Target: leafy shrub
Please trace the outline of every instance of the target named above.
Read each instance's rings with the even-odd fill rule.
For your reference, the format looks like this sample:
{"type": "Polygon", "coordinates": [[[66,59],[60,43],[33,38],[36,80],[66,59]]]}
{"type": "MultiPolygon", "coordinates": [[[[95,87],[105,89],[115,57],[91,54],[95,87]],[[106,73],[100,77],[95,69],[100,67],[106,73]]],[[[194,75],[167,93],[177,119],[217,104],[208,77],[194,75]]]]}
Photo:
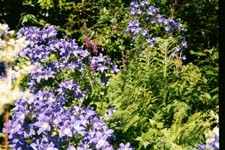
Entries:
{"type": "Polygon", "coordinates": [[[170,60],[166,54],[165,54],[168,49],[166,47],[162,48],[157,47],[151,48],[147,47],[137,59],[131,61],[131,63],[117,75],[111,78],[109,86],[108,97],[111,105],[115,106],[116,111],[110,120],[110,125],[116,129],[118,136],[129,141],[133,141],[132,144],[137,143],[135,139],[139,141],[139,148],[152,148],[157,149],[156,145],[160,143],[164,144],[164,149],[172,149],[177,147],[189,149],[199,143],[203,142],[203,134],[206,128],[208,128],[211,123],[206,121],[209,116],[209,110],[218,111],[218,106],[215,110],[215,107],[218,103],[217,99],[212,99],[213,95],[209,94],[211,89],[206,78],[202,74],[198,67],[192,64],[189,64],[183,67],[181,60],[170,60]]]}
{"type": "MultiPolygon", "coordinates": [[[[211,87],[211,77],[217,83],[217,79],[214,74],[206,75],[203,69],[191,63],[184,65],[182,62],[181,51],[176,51],[176,47],[179,43],[179,38],[180,34],[176,32],[173,38],[169,38],[169,34],[164,34],[155,41],[153,45],[149,44],[142,33],[144,30],[140,27],[147,26],[142,22],[138,22],[139,17],[136,17],[136,23],[129,28],[130,23],[127,28],[132,32],[133,48],[129,50],[129,54],[133,55],[130,59],[128,65],[122,69],[120,73],[114,76],[110,79],[107,97],[109,101],[109,105],[115,107],[116,111],[112,116],[108,118],[109,125],[115,129],[116,135],[125,141],[130,141],[138,149],[190,149],[196,147],[196,145],[204,142],[204,133],[207,129],[212,128],[217,125],[210,114],[211,110],[218,114],[218,92],[216,87],[211,87]]],[[[142,6],[142,2],[138,3],[132,2],[132,12],[135,10],[134,14],[143,13],[139,7],[142,6]]],[[[155,32],[149,36],[153,37],[155,32]]],[[[154,28],[154,24],[149,26],[154,28]]],[[[146,7],[150,9],[155,7],[146,7]]],[[[155,29],[161,29],[157,27],[155,29]]],[[[159,33],[163,33],[161,30],[159,33]]]]}

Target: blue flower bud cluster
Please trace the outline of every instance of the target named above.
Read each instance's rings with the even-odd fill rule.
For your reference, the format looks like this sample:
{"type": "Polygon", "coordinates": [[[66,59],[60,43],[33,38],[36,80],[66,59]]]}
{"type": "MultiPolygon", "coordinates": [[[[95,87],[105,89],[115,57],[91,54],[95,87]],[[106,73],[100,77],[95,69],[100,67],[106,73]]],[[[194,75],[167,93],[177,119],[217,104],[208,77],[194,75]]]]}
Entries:
{"type": "Polygon", "coordinates": [[[29,42],[29,46],[23,50],[20,54],[20,56],[27,55],[30,59],[33,62],[40,61],[42,62],[46,60],[51,51],[51,47],[47,46],[51,39],[55,39],[57,34],[56,29],[52,26],[47,26],[49,27],[45,27],[42,31],[40,28],[36,27],[24,27],[19,30],[19,32],[17,32],[17,37],[19,38],[25,36],[27,41],[29,42]]]}
{"type": "Polygon", "coordinates": [[[89,107],[85,109],[81,107],[76,106],[69,108],[64,105],[64,100],[60,96],[56,96],[50,91],[45,91],[39,90],[34,96],[31,101],[20,99],[17,101],[13,110],[14,113],[9,126],[10,130],[9,139],[10,137],[10,148],[20,150],[32,149],[45,150],[52,149],[56,150],[61,149],[74,149],[76,148],[82,150],[95,149],[99,149],[110,150],[115,148],[109,142],[114,139],[113,130],[108,128],[106,124],[102,121],[95,111],[94,111],[89,107]]]}
{"type": "Polygon", "coordinates": [[[101,73],[103,73],[107,70],[110,70],[110,73],[114,74],[119,72],[120,71],[117,66],[118,65],[114,65],[111,60],[110,58],[105,58],[107,57],[102,55],[104,54],[100,53],[99,56],[93,56],[91,60],[91,70],[97,71],[101,73]]]}
{"type": "Polygon", "coordinates": [[[9,145],[11,149],[22,150],[28,150],[32,149],[37,150],[91,150],[95,149],[100,150],[127,149],[131,150],[130,143],[125,144],[121,143],[117,149],[112,143],[115,139],[112,129],[109,129],[102,119],[91,107],[83,108],[82,103],[85,93],[79,84],[78,80],[82,80],[83,72],[88,69],[94,69],[95,72],[104,73],[107,71],[111,73],[116,73],[119,71],[109,58],[101,54],[98,56],[90,56],[89,52],[81,47],[79,47],[75,40],[62,39],[58,39],[56,29],[52,26],[48,26],[42,29],[35,27],[25,27],[19,30],[17,34],[18,38],[25,35],[30,44],[20,53],[20,57],[28,57],[31,61],[37,65],[37,69],[30,71],[28,85],[30,90],[33,95],[29,100],[25,99],[19,99],[16,101],[11,120],[9,122],[9,145]],[[69,99],[80,102],[78,103],[68,104],[69,99]],[[68,71],[72,74],[66,77],[63,75],[68,71]],[[80,76],[71,76],[77,73],[78,71],[80,76]],[[45,84],[47,86],[41,86],[45,84]]]}
{"type": "Polygon", "coordinates": [[[185,40],[184,35],[185,29],[181,23],[177,22],[172,18],[171,17],[167,18],[162,15],[159,13],[159,9],[155,7],[150,5],[148,1],[144,0],[143,0],[139,2],[137,1],[132,1],[130,4],[130,19],[127,26],[126,33],[131,35],[133,40],[137,38],[138,35],[142,35],[140,36],[153,48],[156,43],[158,38],[171,38],[180,36],[182,37],[178,39],[178,43],[176,46],[176,52],[180,51],[185,48],[187,48],[187,43],[185,40]]]}
{"type": "Polygon", "coordinates": [[[53,26],[49,26],[42,29],[35,27],[25,27],[19,30],[17,37],[26,36],[29,43],[30,43],[28,47],[24,49],[20,54],[20,56],[27,56],[32,62],[36,63],[40,63],[39,67],[31,73],[31,78],[29,82],[30,89],[33,89],[35,85],[39,83],[44,80],[53,79],[65,69],[74,71],[75,70],[81,73],[86,68],[90,67],[91,71],[96,73],[98,72],[102,74],[106,72],[111,73],[117,73],[119,70],[117,66],[112,63],[111,59],[106,57],[101,54],[98,56],[91,56],[89,52],[78,45],[75,40],[61,39],[57,39],[57,34],[56,30],[53,26]],[[50,61],[49,60],[52,56],[57,58],[50,61]]]}

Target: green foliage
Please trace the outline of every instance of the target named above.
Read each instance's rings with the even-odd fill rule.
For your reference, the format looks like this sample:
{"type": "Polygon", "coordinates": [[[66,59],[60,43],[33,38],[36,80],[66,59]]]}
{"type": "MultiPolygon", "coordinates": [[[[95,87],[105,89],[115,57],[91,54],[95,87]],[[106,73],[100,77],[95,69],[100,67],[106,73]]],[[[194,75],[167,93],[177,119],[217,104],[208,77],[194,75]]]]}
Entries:
{"type": "MultiPolygon", "coordinates": [[[[143,51],[132,49],[139,52],[130,62],[121,72],[121,73],[111,78],[107,95],[111,106],[115,106],[116,110],[117,110],[108,121],[110,125],[116,129],[117,136],[124,140],[129,141],[138,149],[190,149],[204,141],[204,131],[213,124],[208,119],[210,110],[218,111],[218,101],[216,92],[212,93],[211,90],[213,90],[210,84],[209,76],[205,76],[204,72],[197,66],[191,63],[182,66],[182,61],[178,59],[172,59],[170,56],[173,50],[173,40],[161,39],[156,47],[150,48],[146,46],[143,51]]],[[[138,44],[134,47],[140,47],[138,44]]],[[[215,75],[214,77],[213,77],[216,82],[215,75]]]]}
{"type": "MultiPolygon", "coordinates": [[[[195,114],[189,117],[188,121],[184,124],[180,124],[179,122],[180,120],[178,119],[174,122],[172,126],[169,128],[164,127],[162,122],[156,122],[158,121],[152,119],[149,121],[150,125],[150,126],[147,132],[141,134],[141,136],[136,139],[139,143],[139,148],[142,149],[161,149],[165,150],[180,149],[178,150],[190,149],[194,147],[196,143],[201,143],[203,139],[202,133],[203,133],[206,128],[203,124],[202,119],[203,118],[200,113],[195,113],[195,114]]],[[[182,114],[179,115],[182,116],[182,114]]]]}
{"type": "Polygon", "coordinates": [[[111,1],[110,0],[104,1],[103,0],[99,1],[88,0],[86,1],[81,0],[77,1],[65,0],[24,0],[15,2],[13,1],[7,1],[3,0],[4,2],[2,6],[1,10],[4,10],[0,13],[1,21],[7,22],[13,29],[26,25],[45,26],[43,25],[49,24],[56,25],[58,29],[63,33],[70,37],[75,38],[80,45],[84,45],[85,41],[83,25],[85,20],[86,21],[89,34],[91,41],[95,41],[98,45],[98,50],[104,54],[110,54],[113,59],[120,63],[121,57],[120,52],[125,50],[127,43],[126,39],[123,34],[127,24],[129,11],[128,6],[129,2],[125,2],[121,0],[111,1]],[[15,8],[12,6],[17,6],[15,8]]]}
{"type": "MultiPolygon", "coordinates": [[[[110,54],[119,63],[121,59],[120,52],[130,48],[126,38],[123,34],[126,27],[125,27],[129,17],[128,15],[130,1],[126,1],[119,0],[113,1],[109,0],[105,1],[101,0],[80,0],[76,1],[68,0],[24,0],[20,1],[8,0],[2,0],[2,4],[0,8],[2,10],[0,14],[1,22],[7,22],[12,29],[16,29],[23,25],[33,25],[42,26],[48,23],[49,24],[56,25],[61,31],[67,35],[76,39],[80,44],[84,44],[83,24],[85,19],[90,32],[91,40],[97,41],[99,50],[105,54],[110,54]]],[[[193,62],[193,60],[200,59],[205,60],[210,56],[198,56],[192,55],[189,51],[191,50],[202,53],[206,50],[218,48],[218,5],[218,0],[202,1],[192,0],[188,1],[174,0],[147,0],[153,5],[159,8],[162,13],[175,19],[185,25],[188,31],[185,36],[188,43],[188,50],[184,51],[187,56],[187,62],[193,62]]]]}

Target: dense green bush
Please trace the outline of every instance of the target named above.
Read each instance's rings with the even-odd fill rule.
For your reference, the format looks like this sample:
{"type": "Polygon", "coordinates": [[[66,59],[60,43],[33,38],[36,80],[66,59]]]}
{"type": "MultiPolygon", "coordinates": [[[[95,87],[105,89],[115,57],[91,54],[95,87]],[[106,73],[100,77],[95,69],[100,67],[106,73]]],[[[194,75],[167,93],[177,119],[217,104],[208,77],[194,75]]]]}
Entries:
{"type": "Polygon", "coordinates": [[[109,89],[107,97],[110,101],[110,105],[115,107],[116,111],[109,120],[109,124],[116,129],[118,136],[127,141],[132,141],[133,145],[140,149],[190,149],[200,143],[204,143],[204,134],[205,130],[216,125],[215,122],[211,122],[211,113],[218,113],[218,101],[217,88],[210,86],[211,80],[217,81],[217,77],[212,74],[205,75],[203,70],[197,66],[191,63],[182,66],[182,60],[169,59],[168,55],[171,50],[171,41],[167,40],[162,40],[156,47],[152,48],[146,47],[141,53],[141,54],[131,61],[127,67],[122,70],[120,74],[116,75],[110,80],[109,89]]]}

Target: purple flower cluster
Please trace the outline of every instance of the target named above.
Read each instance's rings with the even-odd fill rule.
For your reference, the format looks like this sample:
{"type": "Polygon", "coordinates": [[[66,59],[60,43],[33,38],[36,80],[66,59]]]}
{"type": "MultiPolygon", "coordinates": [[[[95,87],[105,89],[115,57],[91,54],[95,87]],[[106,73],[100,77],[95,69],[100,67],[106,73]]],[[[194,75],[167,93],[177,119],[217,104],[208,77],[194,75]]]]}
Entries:
{"type": "Polygon", "coordinates": [[[56,66],[54,62],[53,64],[49,64],[48,66],[41,66],[40,63],[36,70],[31,71],[30,75],[30,79],[28,83],[30,90],[34,92],[38,90],[39,90],[38,84],[42,85],[45,83],[42,81],[49,81],[49,79],[54,79],[52,80],[51,81],[50,86],[55,86],[51,88],[55,95],[59,95],[65,99],[65,100],[72,96],[72,98],[78,100],[82,100],[84,96],[85,96],[78,83],[77,83],[72,79],[67,80],[65,79],[60,82],[56,80],[56,75],[59,74],[59,71],[57,66],[56,66]]]}
{"type": "Polygon", "coordinates": [[[75,40],[61,39],[57,39],[57,32],[53,26],[49,26],[42,29],[35,27],[25,27],[19,30],[17,37],[26,36],[29,43],[30,43],[28,47],[24,49],[20,54],[20,56],[27,56],[34,63],[39,63],[37,69],[31,72],[31,76],[30,80],[28,84],[30,89],[34,89],[35,85],[39,84],[42,81],[50,79],[55,79],[58,74],[62,74],[64,72],[61,70],[69,70],[73,72],[77,71],[82,74],[82,71],[90,66],[92,72],[98,72],[103,73],[107,71],[111,73],[117,73],[119,70],[116,65],[114,65],[110,59],[105,59],[106,57],[101,54],[97,56],[92,57],[88,51],[83,49],[83,47],[79,47],[75,40]]]}
{"type": "Polygon", "coordinates": [[[139,33],[141,32],[142,28],[140,26],[141,23],[136,19],[132,19],[134,20],[130,20],[128,23],[128,26],[126,30],[127,34],[129,32],[131,32],[133,36],[135,36],[139,33]]]}
{"type": "MultiPolygon", "coordinates": [[[[63,149],[75,149],[84,150],[99,149],[110,150],[114,149],[110,142],[115,138],[113,134],[113,130],[109,129],[105,123],[98,117],[97,113],[90,108],[83,109],[83,108],[76,106],[69,108],[64,105],[64,100],[60,96],[56,97],[51,91],[38,91],[34,96],[31,101],[29,101],[22,99],[17,100],[15,107],[13,109],[14,113],[10,122],[9,128],[10,133],[9,136],[10,142],[10,146],[12,149],[23,150],[30,149],[45,150],[52,149],[56,150],[63,149]]],[[[125,146],[121,143],[121,149],[125,146]]]]}
{"type": "MultiPolygon", "coordinates": [[[[34,27],[26,27],[19,30],[17,37],[26,36],[29,44],[20,54],[20,56],[27,57],[34,63],[36,64],[36,69],[30,72],[28,85],[33,96],[30,100],[20,99],[17,100],[13,109],[13,113],[12,118],[9,123],[9,144],[12,149],[23,150],[28,150],[32,149],[39,150],[57,150],[61,149],[74,150],[90,150],[94,149],[99,150],[113,150],[115,146],[110,143],[115,139],[113,134],[113,130],[108,128],[107,126],[91,107],[84,108],[81,106],[85,91],[83,92],[78,82],[84,76],[83,71],[89,68],[89,66],[97,72],[103,73],[107,71],[114,73],[119,71],[116,66],[112,63],[110,59],[102,55],[92,57],[87,50],[83,50],[83,48],[78,46],[75,40],[57,39],[56,34],[56,30],[51,25],[42,29],[34,27]],[[81,103],[73,103],[73,105],[66,103],[71,99],[81,103]],[[72,73],[67,76],[63,73],[68,73],[72,73]]],[[[118,149],[131,149],[129,143],[125,145],[121,144],[118,149]]]]}
{"type": "Polygon", "coordinates": [[[187,44],[185,40],[183,35],[185,30],[182,24],[169,17],[170,18],[165,18],[163,15],[159,14],[159,9],[155,7],[150,5],[148,1],[144,0],[143,0],[139,2],[137,1],[132,1],[130,4],[130,18],[131,18],[128,24],[126,31],[127,34],[131,34],[133,41],[138,35],[142,35],[142,36],[150,46],[151,47],[153,47],[159,37],[164,38],[169,38],[181,36],[182,37],[178,39],[178,43],[176,47],[176,48],[179,52],[182,49],[187,48],[187,44]]]}
{"type": "Polygon", "coordinates": [[[52,26],[47,26],[49,27],[45,27],[42,31],[40,28],[36,27],[24,27],[19,30],[19,32],[17,32],[17,37],[19,38],[25,36],[27,41],[29,42],[29,46],[23,50],[20,54],[20,56],[27,55],[31,60],[31,61],[35,62],[39,60],[44,61],[48,58],[48,56],[50,53],[51,52],[48,46],[47,47],[49,40],[57,38],[56,37],[56,33],[57,35],[56,29],[52,26]]]}
{"type": "Polygon", "coordinates": [[[29,41],[29,44],[32,48],[36,43],[38,41],[44,43],[46,43],[49,39],[54,38],[56,37],[57,33],[57,31],[54,26],[47,26],[42,29],[37,27],[25,27],[21,28],[19,32],[17,32],[17,34],[18,38],[23,37],[25,35],[28,41],[29,41]]]}
{"type": "Polygon", "coordinates": [[[72,95],[78,100],[82,100],[84,96],[84,94],[81,90],[80,86],[74,81],[72,80],[68,80],[70,81],[65,81],[60,83],[59,88],[57,90],[57,95],[65,96],[65,98],[68,98],[69,95],[65,93],[72,92],[72,95]]]}
{"type": "Polygon", "coordinates": [[[154,47],[154,46],[156,42],[158,38],[159,40],[159,37],[153,37],[150,39],[146,39],[146,42],[151,46],[149,47],[154,47]]]}
{"type": "Polygon", "coordinates": [[[114,65],[111,60],[110,58],[106,58],[106,56],[102,56],[104,55],[100,53],[99,56],[93,56],[91,59],[91,70],[94,71],[102,73],[106,72],[106,70],[110,70],[110,73],[115,74],[113,73],[117,73],[119,72],[119,68],[118,70],[117,65],[114,65]]]}
{"type": "MultiPolygon", "coordinates": [[[[128,26],[126,32],[130,32],[134,35],[136,35],[136,31],[132,29],[138,26],[138,27],[142,24],[143,24],[142,20],[137,20],[136,18],[141,16],[145,17],[144,18],[145,23],[153,25],[155,24],[164,26],[164,31],[168,32],[172,32],[175,31],[179,33],[181,33],[185,31],[183,25],[178,22],[177,22],[171,18],[165,18],[163,15],[159,14],[159,9],[155,7],[150,5],[147,1],[144,0],[140,2],[134,1],[133,0],[130,4],[130,8],[131,10],[129,15],[135,19],[130,20],[128,24],[128,26]]],[[[142,30],[139,32],[144,31],[146,30],[142,30]]]]}
{"type": "Polygon", "coordinates": [[[59,58],[58,62],[55,62],[56,64],[58,63],[59,67],[65,68],[64,67],[71,68],[69,67],[67,66],[74,66],[70,69],[73,69],[78,66],[82,66],[82,62],[81,61],[85,58],[89,56],[89,52],[81,47],[79,47],[75,40],[59,39],[56,38],[57,33],[55,28],[51,26],[48,26],[42,29],[35,27],[27,27],[21,28],[17,34],[18,37],[25,36],[26,38],[29,42],[29,46],[23,50],[20,54],[20,55],[24,55],[28,56],[31,60],[33,62],[46,62],[49,58],[51,54],[55,54],[59,58]]]}
{"type": "Polygon", "coordinates": [[[30,87],[34,86],[36,84],[41,82],[41,80],[48,80],[50,78],[55,78],[56,72],[57,71],[55,66],[53,65],[43,66],[40,64],[38,64],[35,70],[31,71],[31,80],[29,84],[30,84],[30,87]]]}
{"type": "Polygon", "coordinates": [[[132,150],[131,146],[130,148],[130,143],[125,144],[125,146],[122,142],[119,146],[120,146],[118,150],[132,150]]]}

